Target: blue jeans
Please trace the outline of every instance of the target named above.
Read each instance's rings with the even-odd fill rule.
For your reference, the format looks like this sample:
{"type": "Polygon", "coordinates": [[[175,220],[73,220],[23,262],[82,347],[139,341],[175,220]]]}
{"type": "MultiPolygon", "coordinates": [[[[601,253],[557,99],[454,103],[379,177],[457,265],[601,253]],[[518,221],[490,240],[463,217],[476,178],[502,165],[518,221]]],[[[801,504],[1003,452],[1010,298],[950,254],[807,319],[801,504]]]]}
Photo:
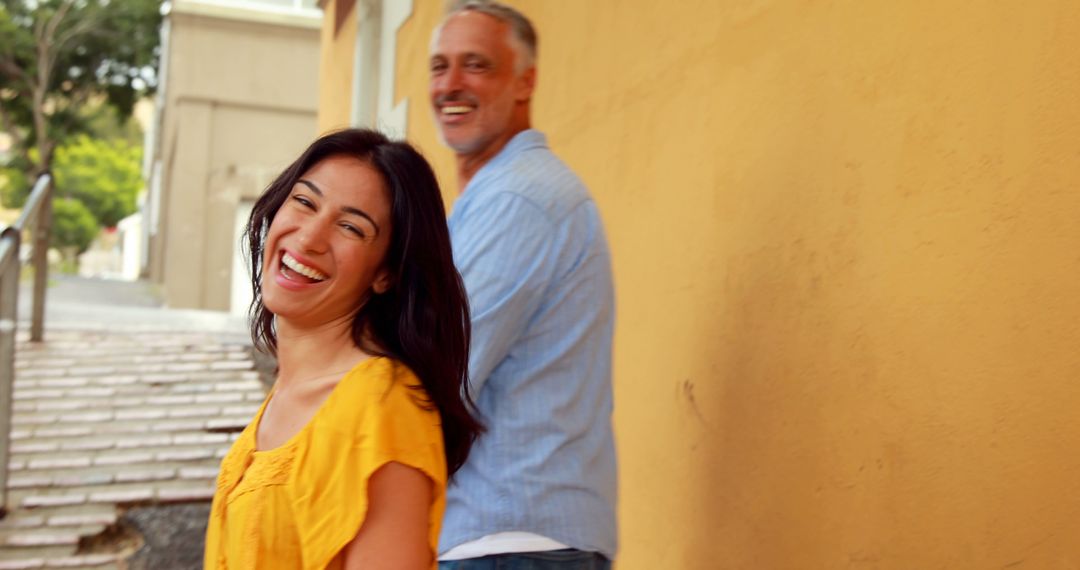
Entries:
{"type": "Polygon", "coordinates": [[[598,553],[569,549],[562,550],[492,555],[479,558],[451,561],[439,561],[439,570],[610,570],[611,564],[609,560],[598,553]]]}

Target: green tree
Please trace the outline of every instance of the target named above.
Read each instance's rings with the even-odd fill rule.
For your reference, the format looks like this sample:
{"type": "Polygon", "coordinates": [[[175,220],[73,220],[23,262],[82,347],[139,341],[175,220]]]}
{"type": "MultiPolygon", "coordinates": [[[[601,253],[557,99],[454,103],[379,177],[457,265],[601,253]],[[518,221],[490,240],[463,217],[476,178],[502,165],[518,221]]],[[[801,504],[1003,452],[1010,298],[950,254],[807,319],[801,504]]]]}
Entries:
{"type": "Polygon", "coordinates": [[[88,132],[91,118],[81,110],[86,104],[102,101],[116,109],[121,119],[129,117],[138,98],[153,91],[156,85],[156,70],[159,52],[160,0],[0,0],[0,127],[14,138],[18,162],[31,176],[48,170],[57,145],[75,134],[88,132]]]}
{"type": "Polygon", "coordinates": [[[11,208],[21,208],[27,197],[29,192],[29,182],[24,170],[16,167],[0,167],[0,201],[4,207],[11,208]]]}
{"type": "Polygon", "coordinates": [[[140,163],[142,153],[141,148],[121,140],[107,141],[81,135],[74,140],[58,148],[53,163],[53,170],[57,195],[79,200],[92,214],[99,225],[112,228],[123,218],[135,212],[137,195],[142,186],[140,163]]]}
{"type": "Polygon", "coordinates": [[[84,253],[98,233],[100,228],[92,213],[80,201],[70,198],[58,198],[53,201],[53,210],[52,233],[50,241],[51,245],[60,249],[70,259],[74,257],[71,253],[78,254],[84,253]]]}

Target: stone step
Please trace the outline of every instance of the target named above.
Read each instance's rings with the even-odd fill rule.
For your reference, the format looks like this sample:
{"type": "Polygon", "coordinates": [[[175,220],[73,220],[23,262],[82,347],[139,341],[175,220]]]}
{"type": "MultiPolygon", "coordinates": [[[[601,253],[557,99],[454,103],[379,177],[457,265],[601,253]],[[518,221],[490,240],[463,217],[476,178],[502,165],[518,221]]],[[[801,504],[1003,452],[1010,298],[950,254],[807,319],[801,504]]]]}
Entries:
{"type": "MultiPolygon", "coordinates": [[[[99,322],[94,326],[85,326],[87,323],[80,323],[53,321],[47,331],[49,340],[55,338],[65,340],[125,338],[135,336],[144,336],[149,339],[169,338],[174,339],[235,339],[246,340],[248,334],[245,326],[233,331],[205,330],[200,326],[187,329],[179,329],[171,325],[158,327],[142,325],[128,326],[118,323],[107,323],[99,322]]],[[[29,341],[29,321],[20,321],[17,333],[17,341],[29,341]]],[[[172,311],[153,311],[152,316],[166,316],[172,311]]]]}
{"type": "MultiPolygon", "coordinates": [[[[148,434],[153,437],[169,434],[183,436],[179,441],[191,438],[192,434],[223,433],[232,433],[244,429],[238,426],[233,429],[216,429],[210,432],[203,423],[189,429],[155,430],[146,425],[135,422],[113,423],[102,425],[50,425],[30,426],[12,431],[19,436],[12,439],[21,443],[33,443],[39,438],[45,441],[51,441],[56,438],[64,439],[77,437],[98,436],[108,435],[117,438],[116,449],[142,446],[133,434],[148,434]]],[[[153,427],[170,427],[170,424],[179,422],[180,421],[156,422],[153,427]]],[[[205,441],[211,441],[215,438],[210,438],[205,441]]]]}
{"type": "MultiPolygon", "coordinates": [[[[30,402],[46,399],[112,398],[118,396],[137,396],[164,395],[168,393],[227,392],[260,392],[264,389],[258,380],[250,379],[225,379],[206,381],[193,377],[188,381],[162,377],[146,377],[142,380],[131,381],[131,377],[117,377],[124,379],[111,384],[87,385],[80,389],[73,386],[66,388],[23,388],[15,390],[15,399],[19,402],[30,402]],[[192,386],[197,384],[198,388],[172,388],[172,386],[192,386]]],[[[97,404],[110,405],[111,400],[97,404]]],[[[175,404],[186,404],[177,400],[175,404]]]]}
{"type": "Polygon", "coordinates": [[[38,436],[23,436],[30,430],[22,430],[18,439],[13,438],[11,450],[22,457],[55,451],[74,452],[102,452],[116,450],[128,450],[153,447],[194,445],[209,446],[226,445],[235,439],[238,433],[210,433],[203,431],[197,431],[177,433],[136,433],[129,435],[116,435],[106,436],[90,428],[84,428],[77,432],[73,430],[62,431],[58,430],[46,431],[50,428],[38,430],[38,436]]]}
{"type": "Polygon", "coordinates": [[[161,355],[111,355],[98,352],[91,356],[74,358],[67,354],[58,359],[54,355],[50,354],[41,359],[16,366],[17,375],[33,376],[37,375],[44,376],[54,375],[59,371],[89,367],[107,367],[119,365],[133,365],[149,368],[165,365],[179,365],[200,364],[252,359],[253,352],[238,349],[225,352],[215,353],[197,352],[193,353],[185,351],[161,355]]]}
{"type": "Polygon", "coordinates": [[[251,349],[241,346],[223,346],[221,347],[202,347],[198,349],[163,352],[141,352],[130,354],[116,354],[102,350],[88,351],[84,354],[73,354],[69,351],[57,352],[43,352],[31,355],[19,355],[16,364],[16,370],[22,371],[40,368],[60,368],[93,364],[104,365],[119,363],[156,364],[182,362],[198,362],[250,358],[252,353],[251,349]]]}
{"type": "Polygon", "coordinates": [[[35,490],[36,494],[22,490],[11,490],[9,497],[9,503],[31,512],[36,508],[66,506],[95,505],[126,505],[156,503],[170,503],[200,501],[209,501],[213,496],[216,486],[216,480],[168,480],[151,483],[115,483],[104,487],[79,487],[64,489],[35,490]]]}
{"type": "Polygon", "coordinates": [[[30,557],[23,557],[0,560],[0,570],[30,570],[63,568],[69,570],[100,570],[120,568],[123,561],[119,555],[113,554],[95,554],[73,555],[69,553],[65,556],[51,557],[44,556],[30,557]]]}
{"type": "Polygon", "coordinates": [[[13,407],[15,424],[68,423],[80,421],[94,421],[100,414],[112,413],[106,420],[148,420],[253,415],[261,402],[265,397],[260,387],[253,389],[249,387],[244,391],[197,393],[147,394],[143,396],[132,396],[103,399],[75,398],[17,401],[13,407]]]}
{"type": "Polygon", "coordinates": [[[160,465],[147,465],[128,467],[122,470],[94,472],[90,470],[81,470],[77,473],[72,473],[14,478],[9,483],[9,490],[24,489],[33,492],[41,492],[52,489],[63,488],[80,488],[92,485],[110,485],[124,483],[154,483],[165,481],[178,480],[200,482],[215,481],[218,473],[217,456],[214,462],[198,462],[181,467],[160,465]]]}
{"type": "Polygon", "coordinates": [[[0,530],[0,548],[32,548],[46,546],[78,546],[80,538],[86,536],[92,536],[102,533],[110,523],[85,524],[67,525],[63,527],[52,527],[29,529],[16,529],[0,530]]]}
{"type": "Polygon", "coordinates": [[[6,563],[11,567],[19,567],[14,560],[21,560],[24,565],[27,560],[38,559],[41,563],[45,560],[76,556],[78,540],[98,535],[107,528],[118,522],[117,506],[110,504],[84,504],[79,506],[57,507],[46,507],[30,510],[18,510],[0,523],[0,532],[7,540],[0,540],[0,563],[6,563]]]}
{"type": "Polygon", "coordinates": [[[178,449],[176,453],[148,454],[139,453],[112,457],[106,456],[109,460],[97,462],[92,458],[67,458],[55,459],[50,462],[51,468],[12,470],[8,482],[8,489],[42,489],[175,479],[212,479],[216,477],[219,459],[227,452],[227,445],[216,448],[208,449],[197,447],[178,449]],[[166,456],[170,461],[152,461],[166,456]],[[65,467],[65,465],[80,465],[80,467],[65,467]],[[129,459],[141,460],[132,462],[125,462],[129,459]],[[148,456],[153,460],[144,461],[148,456]]]}
{"type": "Polygon", "coordinates": [[[105,394],[98,391],[103,388],[113,388],[115,393],[120,393],[159,388],[171,389],[175,386],[196,385],[224,386],[210,389],[225,391],[236,389],[227,386],[237,382],[248,382],[247,386],[255,390],[253,382],[259,382],[259,373],[247,369],[246,371],[219,371],[193,374],[187,373],[148,373],[128,375],[115,375],[96,377],[62,377],[16,380],[14,389],[27,399],[37,399],[41,397],[79,397],[79,394],[105,394]],[[42,395],[34,394],[38,390],[44,391],[42,395]],[[75,392],[63,392],[71,389],[75,392]],[[30,396],[25,394],[30,390],[30,396]]]}
{"type": "Polygon", "coordinates": [[[75,556],[77,551],[77,547],[69,545],[31,548],[0,548],[0,570],[28,568],[44,568],[45,560],[60,560],[75,556]]]}
{"type": "MultiPolygon", "coordinates": [[[[47,454],[15,457],[9,460],[9,479],[22,481],[24,477],[38,476],[42,471],[57,470],[87,469],[93,467],[133,467],[148,464],[158,464],[178,462],[184,463],[224,457],[231,444],[211,446],[199,445],[194,446],[156,447],[141,449],[107,451],[97,454],[47,454]]],[[[30,485],[25,482],[22,486],[30,485]]]]}
{"type": "Polygon", "coordinates": [[[134,332],[130,331],[109,332],[105,331],[98,332],[66,331],[51,327],[46,333],[45,343],[30,342],[29,335],[17,334],[16,340],[17,344],[39,352],[56,348],[68,349],[89,346],[102,346],[106,347],[129,346],[136,344],[148,347],[189,346],[243,344],[250,344],[244,335],[211,335],[195,333],[185,333],[167,334],[157,331],[134,332]]]}
{"type": "Polygon", "coordinates": [[[104,354],[137,356],[151,354],[230,351],[249,346],[242,343],[224,343],[209,339],[192,339],[189,343],[182,340],[153,342],[136,339],[102,342],[72,340],[68,341],[55,339],[51,333],[45,343],[16,343],[19,356],[25,359],[41,358],[45,356],[52,358],[71,358],[85,356],[98,356],[104,354]]]}
{"type": "Polygon", "coordinates": [[[64,368],[39,368],[23,369],[17,372],[17,379],[22,379],[67,377],[94,377],[124,375],[143,375],[157,373],[187,373],[192,374],[206,372],[237,371],[245,371],[254,369],[254,362],[249,358],[244,359],[228,359],[209,362],[192,362],[153,364],[118,364],[95,366],[75,366],[64,368]]]}
{"type": "Polygon", "coordinates": [[[83,469],[93,467],[128,466],[150,463],[181,462],[216,458],[220,449],[227,449],[228,445],[213,447],[202,445],[192,446],[176,446],[171,448],[155,447],[136,449],[109,450],[95,455],[69,454],[46,454],[35,456],[19,456],[9,461],[11,477],[8,487],[19,488],[34,486],[33,480],[40,480],[42,470],[83,469]]]}
{"type": "Polygon", "coordinates": [[[49,529],[64,529],[94,525],[108,526],[117,523],[118,517],[115,506],[111,505],[81,505],[74,507],[59,507],[51,509],[37,509],[30,514],[23,512],[7,517],[0,522],[0,531],[9,532],[48,528],[49,529]]]}
{"type": "Polygon", "coordinates": [[[104,555],[97,544],[105,530],[115,529],[124,507],[145,504],[207,502],[213,497],[220,461],[265,398],[266,391],[255,368],[252,349],[243,334],[177,332],[153,327],[120,331],[99,326],[68,330],[48,330],[46,343],[29,343],[25,327],[17,331],[16,375],[14,389],[7,518],[0,520],[0,568],[124,568],[130,552],[104,555]]]}
{"type": "MultiPolygon", "coordinates": [[[[147,420],[133,421],[118,419],[116,412],[107,409],[100,411],[52,414],[54,413],[15,414],[16,429],[37,429],[47,426],[89,428],[94,429],[100,433],[134,433],[138,432],[201,431],[222,432],[241,431],[250,421],[254,414],[245,414],[234,416],[209,416],[156,420],[147,424],[147,420]]],[[[252,404],[256,400],[253,395],[252,404]]]]}
{"type": "MultiPolygon", "coordinates": [[[[193,394],[251,392],[264,393],[265,389],[261,383],[253,379],[229,379],[217,381],[205,381],[201,380],[178,382],[172,381],[150,384],[157,379],[149,377],[141,382],[125,379],[127,383],[108,386],[44,388],[20,388],[15,390],[17,403],[34,406],[36,410],[43,401],[54,405],[58,400],[85,402],[93,405],[124,406],[144,404],[116,403],[118,397],[141,397],[186,395],[191,399],[193,394]]],[[[164,405],[198,403],[197,401],[163,400],[164,405]]],[[[213,400],[219,402],[224,402],[229,400],[213,400]]]]}
{"type": "MultiPolygon", "coordinates": [[[[264,397],[260,392],[250,392],[250,399],[244,392],[218,393],[196,394],[148,394],[142,397],[134,396],[113,398],[113,419],[122,420],[134,419],[153,420],[172,418],[205,417],[246,414],[251,407],[251,403],[264,397]]],[[[58,399],[38,402],[21,402],[13,411],[19,414],[20,420],[28,420],[32,423],[56,423],[62,421],[58,418],[54,421],[46,419],[52,415],[76,415],[87,410],[100,409],[104,403],[100,400],[62,400],[58,399]]]]}
{"type": "MultiPolygon", "coordinates": [[[[151,434],[155,435],[166,434],[176,435],[194,433],[230,433],[243,431],[254,416],[238,417],[232,418],[216,418],[212,420],[192,419],[147,421],[117,421],[97,423],[68,423],[32,424],[18,427],[19,436],[31,428],[37,433],[51,437],[57,434],[68,433],[82,436],[94,433],[106,435],[129,436],[139,434],[151,434]]],[[[22,443],[33,443],[33,438],[25,437],[18,440],[22,443]]]]}

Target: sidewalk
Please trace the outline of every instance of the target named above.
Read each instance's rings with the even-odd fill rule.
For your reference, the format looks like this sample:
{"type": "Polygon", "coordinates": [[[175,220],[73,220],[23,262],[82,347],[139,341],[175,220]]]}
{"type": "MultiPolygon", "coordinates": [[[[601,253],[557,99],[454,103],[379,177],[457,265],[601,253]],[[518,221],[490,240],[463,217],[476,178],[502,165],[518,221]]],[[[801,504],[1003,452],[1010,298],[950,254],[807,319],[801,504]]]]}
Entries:
{"type": "Polygon", "coordinates": [[[164,310],[150,285],[59,276],[47,292],[45,343],[29,343],[26,328],[30,302],[27,288],[20,292],[20,323],[8,492],[9,513],[0,523],[0,569],[49,568],[151,568],[155,570],[201,568],[202,538],[220,459],[256,410],[265,393],[256,371],[244,318],[222,312],[164,310]]]}
{"type": "MultiPolygon", "coordinates": [[[[64,275],[50,275],[46,296],[46,327],[61,326],[66,329],[100,330],[110,327],[120,327],[126,330],[157,330],[198,331],[229,336],[248,336],[246,318],[225,312],[177,309],[166,309],[154,285],[143,281],[133,282],[93,279],[64,275]]],[[[21,284],[19,299],[19,319],[24,321],[28,320],[31,312],[32,292],[30,281],[21,284]]]]}

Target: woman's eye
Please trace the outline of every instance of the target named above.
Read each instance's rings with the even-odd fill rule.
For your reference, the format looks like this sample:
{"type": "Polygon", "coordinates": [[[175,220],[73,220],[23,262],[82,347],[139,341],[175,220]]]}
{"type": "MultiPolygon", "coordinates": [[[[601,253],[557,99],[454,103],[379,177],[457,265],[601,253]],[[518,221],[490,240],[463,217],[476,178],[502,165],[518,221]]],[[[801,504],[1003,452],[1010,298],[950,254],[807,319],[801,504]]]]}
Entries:
{"type": "Polygon", "coordinates": [[[354,226],[346,224],[341,225],[343,228],[361,238],[367,237],[366,234],[360,229],[354,226]]]}
{"type": "Polygon", "coordinates": [[[306,207],[314,210],[314,206],[312,202],[306,198],[302,196],[293,196],[293,200],[306,207]]]}

